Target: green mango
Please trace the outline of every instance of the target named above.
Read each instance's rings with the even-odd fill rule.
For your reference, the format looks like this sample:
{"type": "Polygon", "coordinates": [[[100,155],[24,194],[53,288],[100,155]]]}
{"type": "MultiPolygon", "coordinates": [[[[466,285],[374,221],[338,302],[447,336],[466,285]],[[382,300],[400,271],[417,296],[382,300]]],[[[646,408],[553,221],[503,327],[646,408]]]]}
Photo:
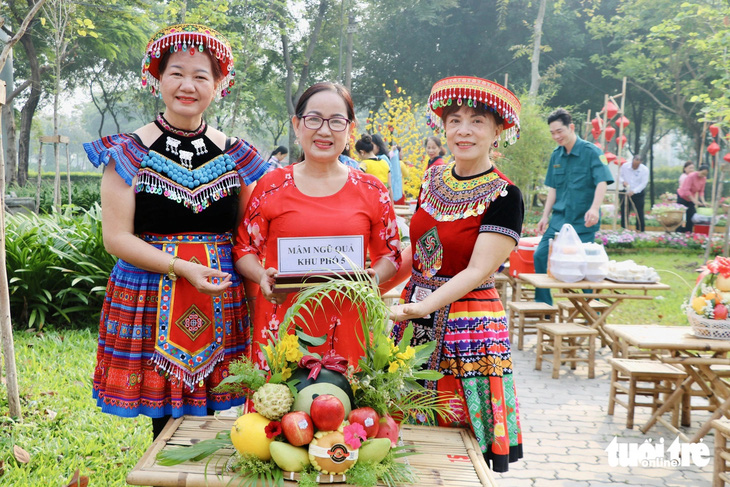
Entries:
{"type": "Polygon", "coordinates": [[[290,444],[278,441],[273,441],[269,447],[272,458],[278,467],[285,471],[295,472],[299,472],[310,465],[308,450],[302,447],[296,447],[290,444]]]}
{"type": "Polygon", "coordinates": [[[391,447],[391,442],[389,438],[374,438],[363,442],[358,452],[358,462],[366,462],[379,463],[386,457],[391,447]]]}

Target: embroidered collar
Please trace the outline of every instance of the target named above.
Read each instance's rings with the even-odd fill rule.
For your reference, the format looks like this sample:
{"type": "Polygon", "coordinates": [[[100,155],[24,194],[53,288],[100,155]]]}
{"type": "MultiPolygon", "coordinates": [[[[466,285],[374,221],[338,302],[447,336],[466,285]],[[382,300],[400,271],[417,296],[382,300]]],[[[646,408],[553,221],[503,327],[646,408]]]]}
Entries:
{"type": "Polygon", "coordinates": [[[201,120],[201,124],[196,130],[192,131],[187,131],[173,127],[163,116],[162,113],[157,115],[156,122],[159,127],[163,130],[179,136],[186,137],[195,137],[206,131],[207,125],[204,120],[201,120]]]}
{"type": "Polygon", "coordinates": [[[435,166],[427,172],[423,182],[419,205],[437,221],[452,221],[483,214],[491,202],[500,196],[506,196],[506,189],[509,183],[492,170],[470,178],[457,178],[454,172],[454,163],[443,166],[435,166]]]}

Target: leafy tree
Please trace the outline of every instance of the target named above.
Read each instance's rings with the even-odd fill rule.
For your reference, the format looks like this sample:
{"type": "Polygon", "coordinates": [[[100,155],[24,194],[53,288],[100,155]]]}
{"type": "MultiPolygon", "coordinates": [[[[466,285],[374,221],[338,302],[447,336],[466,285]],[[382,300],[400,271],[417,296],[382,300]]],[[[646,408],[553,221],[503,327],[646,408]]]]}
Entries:
{"type": "Polygon", "coordinates": [[[523,194],[523,198],[527,206],[531,206],[532,196],[543,183],[547,167],[547,162],[555,146],[546,121],[550,109],[541,104],[538,98],[534,98],[523,92],[519,95],[522,105],[520,114],[521,130],[520,138],[515,144],[498,150],[502,151],[502,157],[495,157],[497,167],[519,187],[523,194]]]}
{"type": "Polygon", "coordinates": [[[601,66],[606,77],[620,78],[627,75],[631,85],[648,96],[662,110],[678,119],[683,127],[694,137],[697,153],[701,144],[702,126],[697,115],[702,105],[692,97],[710,90],[712,81],[721,76],[713,54],[708,50],[705,40],[721,22],[716,13],[712,15],[713,21],[701,17],[700,3],[684,3],[680,5],[671,0],[622,0],[615,15],[608,17],[599,14],[590,21],[589,27],[596,38],[608,40],[607,52],[593,55],[592,59],[601,66]]]}

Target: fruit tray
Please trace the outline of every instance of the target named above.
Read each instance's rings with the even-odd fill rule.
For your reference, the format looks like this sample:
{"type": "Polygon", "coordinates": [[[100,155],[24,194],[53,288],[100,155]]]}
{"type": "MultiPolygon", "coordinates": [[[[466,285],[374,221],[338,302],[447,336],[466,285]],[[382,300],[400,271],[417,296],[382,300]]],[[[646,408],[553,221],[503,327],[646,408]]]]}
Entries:
{"type": "MultiPolygon", "coordinates": [[[[202,487],[222,487],[227,485],[231,478],[226,472],[226,466],[234,453],[233,449],[223,449],[201,462],[187,462],[170,467],[160,466],[155,458],[161,450],[195,443],[202,440],[214,438],[218,432],[231,429],[236,418],[183,416],[169,421],[164,430],[143,455],[126,479],[128,484],[135,485],[202,487]]],[[[421,454],[405,457],[419,477],[419,487],[451,486],[470,487],[498,485],[484,460],[476,440],[469,429],[403,425],[401,429],[401,441],[407,445],[413,445],[421,454]]],[[[318,481],[323,484],[332,483],[338,487],[354,487],[347,483],[346,476],[336,476],[322,475],[318,481]]],[[[298,484],[294,475],[293,480],[286,480],[284,485],[294,487],[298,484]]]]}

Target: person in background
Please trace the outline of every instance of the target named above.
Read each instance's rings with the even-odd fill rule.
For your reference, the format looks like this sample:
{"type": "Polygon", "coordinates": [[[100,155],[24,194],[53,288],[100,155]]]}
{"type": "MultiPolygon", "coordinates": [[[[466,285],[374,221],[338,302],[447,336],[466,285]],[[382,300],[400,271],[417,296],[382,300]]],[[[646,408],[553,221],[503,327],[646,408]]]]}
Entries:
{"type": "Polygon", "coordinates": [[[436,165],[441,165],[445,164],[443,157],[446,153],[446,152],[442,145],[440,138],[435,136],[430,136],[425,139],[424,145],[426,150],[426,153],[429,158],[427,169],[428,169],[436,165]]]}
{"type": "Polygon", "coordinates": [[[113,135],[83,145],[94,166],[105,165],[101,186],[102,224],[105,249],[118,258],[109,279],[100,320],[97,361],[93,376],[93,396],[103,412],[125,417],[147,416],[152,418],[153,436],[157,437],[171,416],[193,415],[202,416],[243,404],[246,397],[213,391],[229,373],[229,364],[250,354],[250,337],[243,282],[232,266],[232,231],[243,212],[256,180],[264,174],[268,165],[254,148],[241,139],[231,138],[207,124],[202,114],[217,96],[226,96],[233,85],[233,58],[229,42],[213,29],[197,24],[180,24],[161,29],[150,40],[145,51],[141,83],[162,99],[165,111],[133,133],[113,135]]]}
{"type": "Polygon", "coordinates": [[[694,224],[692,218],[696,212],[696,206],[706,206],[704,195],[707,178],[710,169],[708,165],[701,165],[698,170],[688,174],[678,189],[678,196],[677,203],[684,205],[687,209],[685,214],[686,224],[675,231],[689,233],[693,231],[694,224]]]}
{"type": "MultiPolygon", "coordinates": [[[[602,151],[593,144],[578,137],[570,113],[561,108],[551,113],[547,120],[552,138],[558,145],[551,156],[544,184],[548,187],[548,194],[541,219],[538,224],[538,233],[543,235],[534,255],[535,273],[546,273],[548,260],[549,242],[566,222],[573,226],[582,242],[594,242],[595,233],[600,227],[600,209],[608,184],[613,183],[613,178],[607,166],[607,160],[602,151]]],[[[535,301],[552,304],[552,297],[549,289],[536,288],[535,293],[535,301]]]]}
{"type": "Polygon", "coordinates": [[[637,153],[634,157],[631,163],[624,163],[620,168],[619,180],[625,193],[621,200],[621,224],[622,228],[626,228],[628,216],[631,212],[631,207],[636,208],[637,218],[637,231],[642,232],[645,230],[644,215],[645,189],[649,180],[649,171],[647,167],[641,163],[641,158],[637,153]],[[629,199],[633,204],[628,204],[629,199]]]}
{"type": "Polygon", "coordinates": [[[447,165],[436,165],[427,170],[418,199],[418,207],[411,221],[410,230],[413,252],[411,277],[401,296],[400,303],[390,308],[394,319],[393,336],[400,342],[407,327],[413,326],[412,346],[435,340],[436,346],[427,365],[445,375],[438,381],[426,381],[429,389],[459,396],[450,404],[457,417],[453,423],[439,418],[441,426],[471,427],[486,461],[498,472],[508,471],[509,463],[522,458],[522,441],[506,316],[494,284],[494,274],[515,246],[520,237],[524,215],[521,191],[495,168],[490,158],[490,150],[503,138],[512,144],[518,139],[520,102],[509,90],[491,81],[470,77],[442,79],[433,86],[428,104],[432,124],[443,127],[454,162],[447,165]]]}
{"type": "Polygon", "coordinates": [[[387,158],[384,160],[375,154],[376,146],[373,141],[371,135],[367,134],[363,134],[359,140],[355,144],[355,149],[358,153],[360,157],[360,166],[365,173],[376,176],[390,191],[391,185],[391,180],[390,165],[387,158]]]}
{"type": "Polygon", "coordinates": [[[349,140],[348,142],[338,157],[338,160],[348,167],[362,171],[359,164],[356,160],[351,157],[350,146],[349,140]]]}
{"type": "Polygon", "coordinates": [[[380,134],[372,134],[372,140],[375,145],[375,153],[377,157],[387,162],[390,167],[390,178],[391,184],[388,186],[392,194],[392,198],[395,205],[400,205],[405,203],[403,188],[403,175],[401,169],[399,147],[395,145],[390,152],[380,134]]]}
{"type": "Polygon", "coordinates": [[[678,182],[680,186],[686,177],[691,173],[695,171],[695,166],[693,162],[692,161],[688,161],[684,163],[681,175],[679,176],[679,180],[678,182]]]}
{"type": "Polygon", "coordinates": [[[278,146],[272,153],[268,161],[270,166],[267,172],[273,171],[275,169],[283,167],[282,164],[288,153],[288,149],[283,146],[278,146]]]}
{"type": "MultiPolygon", "coordinates": [[[[362,262],[368,254],[372,265],[367,271],[379,282],[389,281],[400,265],[400,244],[394,210],[386,188],[376,177],[348,167],[338,160],[354,129],[355,111],[349,91],[341,85],[332,83],[317,83],[306,89],[297,102],[292,124],[302,149],[302,161],[265,175],[252,194],[245,216],[238,229],[234,252],[236,267],[240,273],[261,286],[255,299],[252,341],[255,361],[262,367],[266,365],[259,345],[266,344],[270,333],[277,335],[280,325],[296,294],[274,293],[273,288],[279,265],[279,238],[363,236],[362,262]]],[[[316,336],[328,335],[327,343],[312,350],[321,354],[333,349],[348,360],[352,366],[357,366],[362,350],[359,340],[363,340],[357,309],[344,303],[326,301],[306,323],[298,322],[309,335],[316,336]]]]}

